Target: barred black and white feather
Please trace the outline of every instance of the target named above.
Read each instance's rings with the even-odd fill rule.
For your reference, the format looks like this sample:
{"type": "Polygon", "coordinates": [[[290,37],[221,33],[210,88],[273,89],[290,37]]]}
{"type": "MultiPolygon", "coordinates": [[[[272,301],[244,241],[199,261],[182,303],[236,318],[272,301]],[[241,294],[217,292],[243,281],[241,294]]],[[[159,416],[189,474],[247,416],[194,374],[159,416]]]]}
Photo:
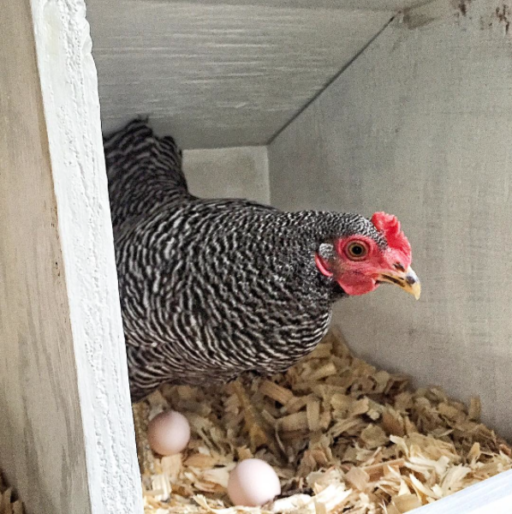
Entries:
{"type": "Polygon", "coordinates": [[[283,372],[314,348],[326,332],[330,320],[332,304],[345,294],[335,281],[318,272],[313,256],[321,245],[337,237],[358,233],[373,237],[381,246],[386,243],[369,220],[358,215],[310,211],[287,213],[270,207],[239,199],[205,200],[190,195],[183,172],[181,153],[172,137],[157,137],[145,120],[136,120],[104,141],[124,329],[126,340],[132,401],[140,400],[163,383],[208,384],[217,381],[228,381],[247,371],[268,374],[283,372]]]}

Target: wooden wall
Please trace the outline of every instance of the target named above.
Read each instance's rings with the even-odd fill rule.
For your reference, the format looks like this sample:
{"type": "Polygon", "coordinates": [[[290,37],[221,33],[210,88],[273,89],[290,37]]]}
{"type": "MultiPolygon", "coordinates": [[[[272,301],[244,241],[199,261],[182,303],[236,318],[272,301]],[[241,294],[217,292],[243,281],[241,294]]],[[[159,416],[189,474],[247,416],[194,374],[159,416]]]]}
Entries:
{"type": "Polygon", "coordinates": [[[269,204],[270,199],[268,165],[267,147],[239,147],[216,149],[210,149],[188,150],[184,152],[184,169],[190,191],[195,195],[206,198],[244,198],[269,204]]]}
{"type": "Polygon", "coordinates": [[[102,147],[96,78],[83,0],[56,0],[52,2],[9,0],[3,2],[0,20],[0,402],[0,465],[10,483],[18,490],[29,514],[110,514],[142,512],[140,481],[137,466],[126,369],[102,147]]]}
{"type": "Polygon", "coordinates": [[[249,1],[235,0],[228,2],[129,0],[87,0],[94,43],[93,52],[98,69],[103,126],[106,131],[116,128],[136,114],[149,114],[156,131],[173,134],[184,148],[207,148],[254,145],[265,145],[273,135],[341,70],[391,18],[399,5],[409,5],[411,1],[397,0],[369,0],[360,5],[366,9],[354,9],[354,0],[341,2],[325,1],[314,9],[302,9],[305,0],[288,2],[253,0],[249,1]],[[377,4],[382,4],[383,10],[373,10],[377,4]]]}
{"type": "MultiPolygon", "coordinates": [[[[413,246],[413,266],[423,282],[423,296],[419,302],[390,287],[382,287],[370,296],[339,302],[337,316],[352,347],[381,366],[411,374],[419,383],[441,385],[457,398],[481,395],[485,420],[505,435],[512,438],[512,418],[510,378],[512,371],[512,259],[509,251],[512,240],[512,43],[509,29],[510,11],[501,0],[481,0],[459,4],[448,19],[439,22],[421,12],[387,28],[347,70],[269,146],[271,202],[286,209],[312,208],[362,212],[368,216],[380,209],[397,214],[413,246]]],[[[450,3],[436,2],[444,9],[450,3]]]]}

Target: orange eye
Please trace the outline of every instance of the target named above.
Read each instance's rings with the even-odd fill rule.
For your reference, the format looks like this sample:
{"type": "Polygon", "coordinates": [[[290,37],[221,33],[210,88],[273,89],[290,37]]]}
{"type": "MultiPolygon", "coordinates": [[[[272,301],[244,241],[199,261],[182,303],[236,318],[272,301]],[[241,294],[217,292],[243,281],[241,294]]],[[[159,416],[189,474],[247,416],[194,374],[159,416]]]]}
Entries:
{"type": "Polygon", "coordinates": [[[368,248],[366,244],[358,241],[355,241],[348,244],[346,248],[346,254],[350,260],[356,261],[365,259],[368,254],[368,248]]]}

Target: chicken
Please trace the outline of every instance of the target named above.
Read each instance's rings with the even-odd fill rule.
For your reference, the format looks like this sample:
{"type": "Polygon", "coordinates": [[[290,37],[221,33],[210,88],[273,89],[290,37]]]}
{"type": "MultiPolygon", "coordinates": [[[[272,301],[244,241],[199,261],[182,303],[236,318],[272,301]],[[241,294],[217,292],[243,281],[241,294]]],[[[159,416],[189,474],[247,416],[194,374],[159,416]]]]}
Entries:
{"type": "Polygon", "coordinates": [[[204,200],[190,195],[182,169],[182,154],[172,137],[156,137],[146,120],[136,120],[104,141],[115,244],[120,296],[127,351],[131,395],[134,402],[141,400],[164,383],[203,385],[230,381],[246,372],[268,375],[284,372],[302,357],[312,351],[327,331],[334,302],[344,297],[361,295],[373,291],[382,283],[395,284],[419,298],[421,284],[411,268],[411,248],[395,216],[375,213],[371,220],[356,214],[311,211],[287,212],[241,199],[204,200]]]}

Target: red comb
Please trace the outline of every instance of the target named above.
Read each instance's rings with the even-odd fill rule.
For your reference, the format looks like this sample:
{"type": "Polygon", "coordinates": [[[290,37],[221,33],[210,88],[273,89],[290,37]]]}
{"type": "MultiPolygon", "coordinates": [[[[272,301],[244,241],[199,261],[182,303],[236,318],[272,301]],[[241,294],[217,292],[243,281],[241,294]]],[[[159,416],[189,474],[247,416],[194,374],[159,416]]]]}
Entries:
{"type": "Polygon", "coordinates": [[[394,215],[387,214],[383,212],[378,212],[372,215],[371,220],[377,230],[385,236],[389,247],[397,252],[400,258],[400,263],[407,267],[411,264],[411,247],[409,241],[401,230],[400,223],[394,215]]]}

